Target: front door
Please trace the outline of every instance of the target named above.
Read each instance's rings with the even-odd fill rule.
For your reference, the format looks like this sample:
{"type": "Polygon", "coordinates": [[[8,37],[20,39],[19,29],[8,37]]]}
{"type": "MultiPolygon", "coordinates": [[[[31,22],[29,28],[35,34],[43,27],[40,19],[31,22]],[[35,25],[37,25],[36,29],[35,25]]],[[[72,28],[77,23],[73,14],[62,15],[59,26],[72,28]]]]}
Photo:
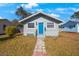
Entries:
{"type": "Polygon", "coordinates": [[[38,35],[43,35],[44,33],[44,27],[43,22],[39,22],[41,23],[38,23],[38,35]]]}

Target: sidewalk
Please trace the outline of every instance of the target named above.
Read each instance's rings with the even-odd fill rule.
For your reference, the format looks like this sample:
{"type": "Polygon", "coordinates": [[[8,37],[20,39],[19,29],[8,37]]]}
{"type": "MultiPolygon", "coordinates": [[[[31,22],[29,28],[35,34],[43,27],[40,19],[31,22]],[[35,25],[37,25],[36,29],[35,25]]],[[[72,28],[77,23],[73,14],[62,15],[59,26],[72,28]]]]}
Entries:
{"type": "Polygon", "coordinates": [[[43,38],[38,38],[37,41],[33,54],[33,56],[47,56],[47,54],[45,48],[45,43],[43,38]]]}

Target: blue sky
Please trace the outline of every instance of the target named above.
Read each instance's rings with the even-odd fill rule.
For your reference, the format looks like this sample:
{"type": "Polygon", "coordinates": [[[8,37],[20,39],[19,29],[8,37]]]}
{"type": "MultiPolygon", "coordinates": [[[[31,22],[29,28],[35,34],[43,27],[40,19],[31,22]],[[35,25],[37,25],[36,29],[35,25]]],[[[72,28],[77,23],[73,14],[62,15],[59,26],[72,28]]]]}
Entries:
{"type": "Polygon", "coordinates": [[[0,4],[0,18],[5,18],[11,20],[15,19],[19,19],[19,18],[15,13],[17,8],[19,8],[21,6],[26,10],[33,13],[38,11],[42,11],[51,15],[60,19],[64,21],[68,21],[70,17],[74,12],[79,11],[79,3],[7,3],[9,4],[6,3],[2,4],[4,3],[0,4]]]}

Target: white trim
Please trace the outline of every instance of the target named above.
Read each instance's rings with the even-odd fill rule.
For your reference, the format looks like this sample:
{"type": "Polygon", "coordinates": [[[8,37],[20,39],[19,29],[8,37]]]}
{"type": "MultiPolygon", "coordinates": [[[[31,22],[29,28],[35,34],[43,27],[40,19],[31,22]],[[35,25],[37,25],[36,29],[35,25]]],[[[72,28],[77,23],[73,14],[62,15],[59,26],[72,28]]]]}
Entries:
{"type": "Polygon", "coordinates": [[[43,12],[40,11],[36,13],[25,18],[19,21],[20,22],[24,21],[40,13],[48,16],[52,18],[58,19],[58,21],[62,21],[60,19],[53,16],[53,17],[49,15],[51,14],[47,14],[43,12]]]}

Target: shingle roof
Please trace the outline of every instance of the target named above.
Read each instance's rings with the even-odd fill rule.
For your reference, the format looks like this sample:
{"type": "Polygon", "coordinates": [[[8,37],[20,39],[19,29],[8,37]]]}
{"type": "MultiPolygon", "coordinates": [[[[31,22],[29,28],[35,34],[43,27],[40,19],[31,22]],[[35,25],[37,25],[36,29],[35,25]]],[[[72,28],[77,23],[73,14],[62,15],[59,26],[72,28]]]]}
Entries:
{"type": "Polygon", "coordinates": [[[11,24],[11,22],[7,19],[0,19],[0,24],[6,24],[4,23],[11,24]]]}
{"type": "Polygon", "coordinates": [[[30,18],[31,18],[40,14],[53,19],[55,22],[59,23],[63,22],[61,20],[55,17],[50,16],[50,15],[43,12],[38,12],[34,14],[23,19],[18,22],[24,22],[24,21],[29,19],[30,18]]]}
{"type": "Polygon", "coordinates": [[[6,22],[9,22],[9,20],[5,19],[0,19],[0,23],[8,21],[6,22]]]}

